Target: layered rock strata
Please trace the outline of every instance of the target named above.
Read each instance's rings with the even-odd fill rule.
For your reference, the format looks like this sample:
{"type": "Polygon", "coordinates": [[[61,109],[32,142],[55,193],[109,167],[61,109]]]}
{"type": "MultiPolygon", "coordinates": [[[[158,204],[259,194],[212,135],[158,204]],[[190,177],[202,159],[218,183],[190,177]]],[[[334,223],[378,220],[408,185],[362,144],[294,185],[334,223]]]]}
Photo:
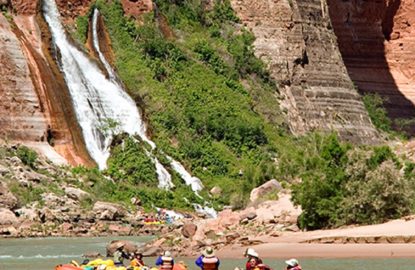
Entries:
{"type": "Polygon", "coordinates": [[[40,16],[35,17],[40,7],[38,1],[23,1],[13,0],[10,7],[15,12],[13,16],[9,11],[7,19],[0,14],[0,31],[1,35],[0,46],[4,49],[0,52],[1,58],[0,74],[2,79],[0,83],[0,94],[2,98],[0,102],[0,124],[2,128],[0,132],[0,137],[29,143],[38,142],[48,143],[54,146],[55,150],[73,165],[83,164],[88,166],[93,164],[85,148],[80,129],[73,111],[71,99],[62,76],[48,48],[49,40],[47,27],[40,16]]]}
{"type": "Polygon", "coordinates": [[[6,18],[0,13],[0,111],[0,136],[4,138],[20,140],[39,141],[46,141],[47,122],[45,118],[45,112],[41,102],[40,97],[36,91],[34,85],[31,80],[31,76],[28,64],[21,45],[18,38],[13,32],[6,18]]]}
{"type": "Polygon", "coordinates": [[[273,1],[257,0],[259,1],[231,0],[232,6],[244,24],[251,29],[257,39],[254,44],[256,55],[267,63],[272,77],[278,82],[280,91],[284,98],[284,105],[287,111],[289,126],[294,133],[299,134],[313,130],[336,130],[342,138],[359,143],[372,143],[377,140],[377,132],[373,127],[359,95],[348,75],[339,51],[334,33],[331,26],[327,5],[325,1],[315,0],[306,1],[302,0],[293,1],[289,0],[273,1]]]}
{"type": "Polygon", "coordinates": [[[329,11],[335,33],[338,39],[339,48],[350,76],[362,92],[377,93],[386,99],[386,107],[391,118],[415,118],[415,53],[415,1],[404,0],[360,1],[359,0],[343,1],[328,0],[329,6],[329,11]]]}

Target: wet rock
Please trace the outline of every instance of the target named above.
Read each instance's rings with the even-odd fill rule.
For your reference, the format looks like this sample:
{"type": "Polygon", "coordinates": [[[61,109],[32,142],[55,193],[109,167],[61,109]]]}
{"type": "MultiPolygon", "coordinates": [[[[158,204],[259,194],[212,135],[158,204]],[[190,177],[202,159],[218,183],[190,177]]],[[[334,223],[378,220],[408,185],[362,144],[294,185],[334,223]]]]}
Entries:
{"type": "Polygon", "coordinates": [[[193,237],[195,235],[197,228],[198,227],[194,224],[190,223],[187,223],[183,225],[181,232],[184,237],[189,238],[193,237]]]}
{"type": "Polygon", "coordinates": [[[113,254],[117,248],[117,246],[119,243],[123,243],[124,245],[123,250],[128,253],[133,253],[138,250],[138,246],[133,243],[129,241],[125,240],[115,240],[106,246],[106,249],[107,257],[113,256],[113,254]]]}

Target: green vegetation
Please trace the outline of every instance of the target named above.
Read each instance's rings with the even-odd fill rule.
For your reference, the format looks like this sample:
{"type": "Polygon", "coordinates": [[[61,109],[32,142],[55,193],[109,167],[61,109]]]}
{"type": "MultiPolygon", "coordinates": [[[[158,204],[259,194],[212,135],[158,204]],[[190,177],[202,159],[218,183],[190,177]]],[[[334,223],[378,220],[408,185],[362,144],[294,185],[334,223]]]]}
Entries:
{"type": "Polygon", "coordinates": [[[35,168],[35,163],[37,159],[37,153],[33,150],[25,146],[19,146],[16,151],[16,154],[24,164],[30,166],[31,168],[35,168]]]}
{"type": "MultiPolygon", "coordinates": [[[[104,17],[111,36],[116,59],[117,71],[132,95],[138,101],[143,101],[153,136],[159,148],[174,158],[181,161],[191,172],[203,180],[208,189],[216,185],[222,188],[226,193],[213,201],[218,205],[229,204],[230,200],[239,201],[240,207],[246,203],[250,189],[276,176],[273,164],[276,149],[270,139],[275,134],[281,133],[280,127],[271,123],[282,123],[283,118],[278,106],[276,89],[265,70],[262,62],[254,57],[252,47],[253,35],[246,31],[239,32],[234,25],[238,20],[232,10],[228,1],[220,1],[212,11],[204,11],[200,1],[184,1],[176,4],[166,1],[157,1],[158,10],[166,17],[167,25],[161,25],[163,21],[147,13],[144,24],[138,27],[134,22],[124,17],[119,1],[109,4],[104,1],[95,2],[104,17]],[[176,38],[172,39],[164,38],[162,29],[171,28],[176,38]],[[270,109],[262,105],[262,99],[272,103],[274,107],[270,109]],[[261,117],[263,111],[268,121],[261,117]]],[[[123,175],[116,177],[118,181],[122,179],[132,182],[132,178],[147,182],[146,190],[156,185],[155,177],[150,172],[139,169],[145,157],[139,156],[140,146],[132,150],[125,150],[123,155],[114,155],[110,158],[108,171],[112,176],[124,171],[143,171],[140,177],[123,175]],[[125,162],[133,167],[126,168],[125,162]]],[[[175,175],[176,193],[182,180],[175,175]]],[[[189,197],[191,193],[184,196],[189,197]]]]}
{"type": "Polygon", "coordinates": [[[348,145],[340,143],[335,136],[332,135],[326,138],[322,137],[318,139],[317,150],[314,156],[305,156],[304,161],[311,168],[300,175],[302,182],[293,185],[293,198],[295,203],[301,205],[303,212],[299,220],[300,227],[310,229],[333,227],[348,224],[370,224],[382,222],[393,218],[397,218],[412,212],[415,199],[414,192],[414,176],[412,172],[414,167],[412,163],[402,164],[397,156],[386,146],[370,148],[352,148],[348,145]]]}
{"type": "Polygon", "coordinates": [[[74,32],[74,36],[80,43],[81,44],[85,44],[87,39],[88,30],[89,20],[89,13],[88,15],[82,16],[78,16],[76,19],[76,31],[74,32]]]}
{"type": "MultiPolygon", "coordinates": [[[[255,37],[240,26],[228,0],[217,1],[212,10],[206,10],[201,0],[184,0],[178,1],[156,0],[159,17],[150,14],[144,15],[144,23],[139,26],[132,20],[123,16],[121,4],[117,1],[97,0],[95,5],[103,15],[111,37],[116,60],[116,69],[131,95],[138,103],[143,104],[154,141],[163,152],[180,161],[193,174],[202,179],[206,187],[201,195],[207,198],[206,190],[218,185],[223,191],[222,195],[211,198],[215,208],[230,204],[237,208],[246,206],[251,189],[273,178],[292,186],[294,202],[302,207],[304,211],[298,224],[303,228],[313,229],[353,223],[373,223],[400,216],[413,211],[414,198],[413,189],[415,165],[396,155],[387,147],[356,147],[340,142],[335,134],[313,134],[295,138],[288,134],[278,103],[278,91],[261,61],[254,56],[252,45],[255,37]],[[166,33],[174,33],[169,38],[165,38],[166,33]]],[[[201,202],[176,174],[170,169],[175,187],[172,191],[158,190],[154,165],[143,150],[148,148],[144,143],[128,137],[118,137],[114,143],[107,170],[103,172],[81,168],[74,169],[74,173],[86,181],[77,184],[96,198],[128,204],[132,197],[139,197],[148,210],[154,206],[182,209],[192,209],[192,202],[201,202]],[[111,176],[112,182],[104,176],[111,176]]],[[[375,127],[387,132],[391,132],[391,123],[382,107],[383,101],[375,96],[366,96],[364,100],[375,127]]],[[[161,152],[153,152],[165,166],[170,167],[161,152]]],[[[278,198],[271,193],[268,198],[278,198]]]]}
{"type": "Polygon", "coordinates": [[[375,127],[380,130],[387,132],[392,132],[392,122],[388,116],[386,111],[384,107],[383,108],[384,100],[377,94],[367,94],[363,96],[363,101],[370,118],[375,127]]]}

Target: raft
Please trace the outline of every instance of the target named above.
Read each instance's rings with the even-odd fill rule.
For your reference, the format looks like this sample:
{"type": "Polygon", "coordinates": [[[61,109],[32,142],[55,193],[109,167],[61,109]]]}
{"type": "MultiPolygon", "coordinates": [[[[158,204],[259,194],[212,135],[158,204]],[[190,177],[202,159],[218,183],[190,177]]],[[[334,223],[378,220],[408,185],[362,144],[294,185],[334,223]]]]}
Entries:
{"type": "Polygon", "coordinates": [[[57,265],[55,268],[55,270],[83,270],[83,268],[77,267],[71,264],[62,264],[64,265],[60,264],[62,265],[57,265]]]}

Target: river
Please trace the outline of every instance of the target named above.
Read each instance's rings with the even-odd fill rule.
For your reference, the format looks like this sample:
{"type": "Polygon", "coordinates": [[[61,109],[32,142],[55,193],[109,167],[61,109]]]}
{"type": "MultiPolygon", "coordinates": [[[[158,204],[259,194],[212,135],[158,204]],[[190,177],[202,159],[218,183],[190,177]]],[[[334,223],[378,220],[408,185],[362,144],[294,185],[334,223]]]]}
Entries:
{"type": "MultiPolygon", "coordinates": [[[[120,239],[129,240],[140,245],[151,239],[151,237],[99,237],[77,238],[63,238],[40,238],[18,239],[0,239],[0,270],[12,269],[15,270],[53,270],[55,265],[62,263],[66,263],[72,260],[82,261],[81,257],[85,252],[98,251],[102,254],[105,254],[105,247],[111,240],[120,239]]],[[[415,269],[415,259],[397,258],[393,259],[307,259],[299,259],[304,270],[411,270],[415,269]]],[[[245,261],[242,257],[241,259],[221,259],[221,270],[232,270],[237,266],[242,267],[245,261]]],[[[265,259],[264,261],[275,269],[284,269],[284,262],[280,259],[265,259]]],[[[197,270],[193,262],[195,258],[177,258],[176,260],[183,260],[190,266],[189,270],[193,269],[197,270]]],[[[145,258],[145,262],[150,265],[154,263],[155,258],[145,258]]],[[[293,256],[301,257],[301,254],[293,254],[293,256]]],[[[235,254],[236,258],[241,254],[235,254]]]]}

